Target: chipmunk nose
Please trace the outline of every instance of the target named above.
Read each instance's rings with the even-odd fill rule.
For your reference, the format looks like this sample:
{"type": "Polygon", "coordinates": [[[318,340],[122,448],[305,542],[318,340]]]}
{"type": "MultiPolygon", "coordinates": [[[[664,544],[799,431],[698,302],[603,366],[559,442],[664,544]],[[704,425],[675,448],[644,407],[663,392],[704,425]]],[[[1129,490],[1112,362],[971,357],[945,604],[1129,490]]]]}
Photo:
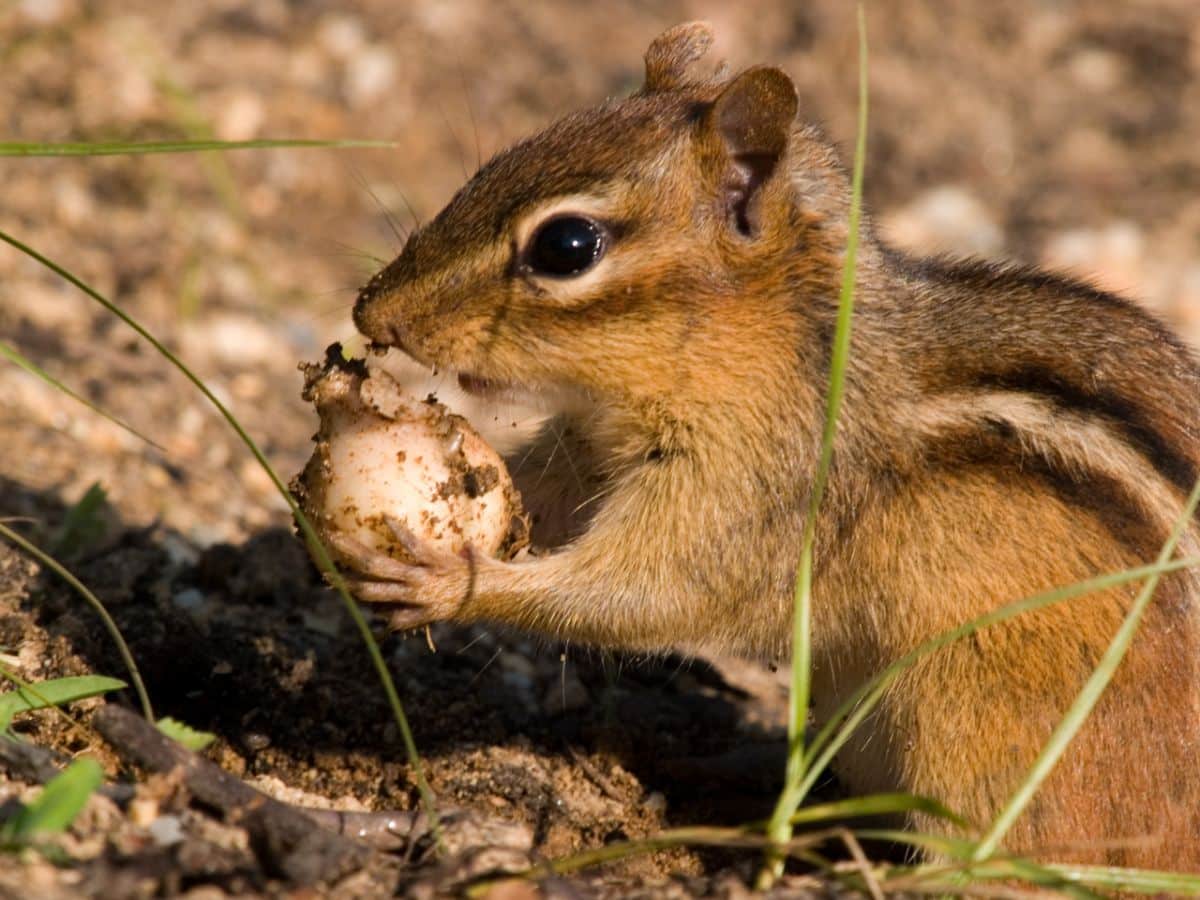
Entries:
{"type": "Polygon", "coordinates": [[[375,312],[378,307],[370,303],[361,293],[355,304],[352,315],[355,326],[364,336],[374,343],[387,344],[391,342],[385,324],[375,312]]]}
{"type": "Polygon", "coordinates": [[[352,316],[356,328],[372,342],[385,345],[397,344],[394,317],[386,314],[387,304],[381,301],[386,292],[386,269],[375,274],[371,279],[359,292],[354,305],[352,316]]]}
{"type": "Polygon", "coordinates": [[[369,285],[360,294],[353,311],[353,320],[357,329],[373,344],[383,347],[394,347],[419,360],[423,358],[414,336],[403,315],[399,313],[394,302],[389,302],[388,296],[377,296],[369,293],[369,285]]]}
{"type": "Polygon", "coordinates": [[[407,330],[391,316],[386,315],[379,304],[359,304],[354,307],[353,318],[356,328],[374,344],[385,346],[394,346],[407,351],[409,343],[407,330]]]}

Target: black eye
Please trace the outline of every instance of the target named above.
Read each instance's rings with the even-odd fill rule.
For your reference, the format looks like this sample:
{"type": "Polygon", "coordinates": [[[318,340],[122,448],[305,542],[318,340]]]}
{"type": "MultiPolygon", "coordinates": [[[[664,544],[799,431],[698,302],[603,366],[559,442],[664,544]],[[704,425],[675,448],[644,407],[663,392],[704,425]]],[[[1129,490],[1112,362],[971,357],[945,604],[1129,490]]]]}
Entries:
{"type": "Polygon", "coordinates": [[[531,269],[538,273],[560,277],[577,275],[590,267],[601,257],[605,249],[604,231],[598,224],[588,219],[576,216],[560,216],[545,222],[534,235],[527,250],[527,262],[531,269]]]}

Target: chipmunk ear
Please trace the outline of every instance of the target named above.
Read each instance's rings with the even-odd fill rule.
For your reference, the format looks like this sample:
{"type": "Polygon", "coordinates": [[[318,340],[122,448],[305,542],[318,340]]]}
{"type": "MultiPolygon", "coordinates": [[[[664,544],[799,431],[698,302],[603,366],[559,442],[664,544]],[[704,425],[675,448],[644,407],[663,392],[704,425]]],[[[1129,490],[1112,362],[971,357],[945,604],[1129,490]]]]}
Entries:
{"type": "Polygon", "coordinates": [[[645,83],[641,92],[646,94],[678,87],[684,82],[687,68],[706,53],[715,38],[712,27],[708,22],[698,21],[676,25],[661,34],[653,40],[645,55],[645,83]]]}
{"type": "Polygon", "coordinates": [[[727,163],[722,177],[726,203],[736,227],[744,234],[752,234],[756,230],[755,201],[763,184],[772,176],[787,148],[793,123],[798,109],[798,97],[793,83],[783,71],[774,67],[758,66],[747,70],[733,79],[716,99],[708,113],[708,122],[724,147],[727,163]]]}

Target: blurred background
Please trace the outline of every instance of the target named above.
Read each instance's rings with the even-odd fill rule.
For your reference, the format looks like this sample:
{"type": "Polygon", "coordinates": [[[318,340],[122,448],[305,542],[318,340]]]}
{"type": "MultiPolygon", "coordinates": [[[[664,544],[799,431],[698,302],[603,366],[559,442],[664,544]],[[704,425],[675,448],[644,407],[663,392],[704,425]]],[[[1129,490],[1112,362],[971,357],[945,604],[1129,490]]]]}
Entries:
{"type": "MultiPolygon", "coordinates": [[[[379,138],[398,142],[389,150],[271,150],[209,155],[0,160],[0,225],[124,305],[171,345],[240,415],[287,477],[308,455],[313,419],[300,400],[296,364],[351,333],[348,315],[357,286],[398,251],[404,229],[436,212],[482,158],[567,111],[637,89],[645,46],[664,27],[696,17],[713,21],[719,37],[711,62],[781,64],[796,78],[804,114],[821,121],[844,148],[852,144],[856,89],[854,6],[847,1],[528,3],[509,0],[162,2],[152,0],[8,0],[0,4],[0,120],[5,140],[34,141],[296,138],[379,138]]],[[[1193,0],[1003,0],[869,3],[871,121],[865,194],[883,236],[905,249],[1010,258],[1069,270],[1133,295],[1200,341],[1200,5],[1193,0]]],[[[12,365],[0,366],[0,481],[72,501],[101,479],[122,516],[134,523],[159,519],[197,545],[236,539],[287,519],[269,484],[194,392],[111,316],[27,258],[0,247],[0,335],[59,378],[166,445],[162,456],[12,365]]]]}

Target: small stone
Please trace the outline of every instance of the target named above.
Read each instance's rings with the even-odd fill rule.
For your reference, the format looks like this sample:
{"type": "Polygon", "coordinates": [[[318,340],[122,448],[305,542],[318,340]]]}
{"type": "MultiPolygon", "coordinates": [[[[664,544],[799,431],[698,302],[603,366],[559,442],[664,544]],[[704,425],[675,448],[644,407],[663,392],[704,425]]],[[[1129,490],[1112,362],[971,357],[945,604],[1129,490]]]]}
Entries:
{"type": "Polygon", "coordinates": [[[484,896],[489,900],[540,900],[546,896],[541,888],[536,884],[522,878],[516,878],[505,881],[499,881],[489,888],[484,896]]]}
{"type": "Polygon", "coordinates": [[[144,828],[148,827],[160,818],[160,808],[156,799],[150,797],[138,796],[129,802],[128,811],[129,819],[133,824],[144,828]]]}
{"type": "Polygon", "coordinates": [[[206,602],[206,595],[201,590],[194,588],[187,588],[173,595],[172,600],[175,605],[190,613],[195,613],[200,611],[206,602]]]}
{"type": "Polygon", "coordinates": [[[1003,249],[1003,234],[982,202],[966,189],[958,186],[942,185],[921,195],[906,206],[883,215],[880,220],[883,232],[891,242],[910,252],[927,253],[948,253],[964,255],[995,255],[1003,249]]]}
{"type": "Polygon", "coordinates": [[[266,392],[267,388],[266,381],[259,373],[247,371],[238,373],[230,379],[230,390],[234,397],[243,401],[253,401],[261,399],[266,392]]]}
{"type": "Polygon", "coordinates": [[[62,177],[51,182],[51,191],[58,217],[66,224],[78,227],[95,216],[95,205],[92,195],[77,179],[62,177]]]}
{"type": "Polygon", "coordinates": [[[21,15],[30,21],[40,26],[47,26],[56,24],[63,20],[71,10],[69,4],[63,0],[20,0],[17,7],[21,15]]]}
{"type": "Polygon", "coordinates": [[[243,461],[239,467],[239,480],[243,487],[251,494],[257,497],[278,497],[278,491],[267,473],[257,461],[252,459],[248,459],[243,461]]]}
{"type": "Polygon", "coordinates": [[[1082,88],[1097,93],[1107,93],[1116,89],[1125,77],[1125,72],[1122,60],[1115,52],[1098,48],[1090,48],[1074,53],[1068,64],[1068,68],[1075,82],[1082,88]]]}
{"type": "Polygon", "coordinates": [[[271,744],[269,736],[259,732],[250,731],[242,734],[241,742],[246,749],[252,752],[259,752],[268,748],[271,744]]]}
{"type": "Polygon", "coordinates": [[[215,130],[219,139],[231,141],[248,140],[255,137],[265,117],[265,111],[262,100],[255,94],[245,91],[240,91],[225,102],[215,125],[215,130]]]}
{"type": "Polygon", "coordinates": [[[526,656],[508,651],[502,651],[499,655],[498,660],[500,667],[506,671],[522,674],[530,679],[535,678],[536,670],[532,662],[526,656]]]}
{"type": "Polygon", "coordinates": [[[1138,295],[1146,281],[1145,238],[1140,228],[1130,221],[1115,221],[1098,228],[1074,229],[1062,232],[1048,242],[1042,255],[1042,263],[1051,268],[1067,271],[1092,283],[1105,290],[1138,295]]]}
{"type": "Polygon", "coordinates": [[[665,796],[662,792],[654,791],[647,796],[643,804],[644,808],[650,813],[661,817],[666,814],[667,806],[667,800],[665,796]]]}
{"type": "Polygon", "coordinates": [[[359,51],[365,42],[365,29],[360,19],[348,15],[332,16],[323,22],[318,31],[318,39],[327,52],[336,57],[347,57],[359,51]]]}
{"type": "Polygon", "coordinates": [[[194,888],[181,895],[181,900],[224,900],[228,895],[220,888],[214,885],[202,885],[194,888]]]}
{"type": "Polygon", "coordinates": [[[380,47],[373,47],[354,56],[347,64],[346,77],[346,91],[351,101],[357,105],[366,105],[382,97],[392,87],[396,77],[397,67],[394,54],[388,49],[380,47]]]}
{"type": "Polygon", "coordinates": [[[156,844],[160,846],[168,846],[182,842],[185,836],[181,821],[176,815],[163,815],[151,822],[147,828],[150,835],[156,844]]]}
{"type": "Polygon", "coordinates": [[[501,672],[501,680],[505,687],[514,693],[528,696],[534,690],[534,679],[524,672],[511,670],[501,672]]]}
{"type": "MultiPolygon", "coordinates": [[[[190,321],[181,326],[181,342],[190,359],[211,359],[237,369],[268,369],[277,362],[278,342],[271,328],[251,316],[232,313],[218,313],[200,320],[190,321]]],[[[221,269],[221,278],[224,290],[230,293],[250,293],[253,287],[243,278],[245,273],[228,266],[221,269]]]]}

